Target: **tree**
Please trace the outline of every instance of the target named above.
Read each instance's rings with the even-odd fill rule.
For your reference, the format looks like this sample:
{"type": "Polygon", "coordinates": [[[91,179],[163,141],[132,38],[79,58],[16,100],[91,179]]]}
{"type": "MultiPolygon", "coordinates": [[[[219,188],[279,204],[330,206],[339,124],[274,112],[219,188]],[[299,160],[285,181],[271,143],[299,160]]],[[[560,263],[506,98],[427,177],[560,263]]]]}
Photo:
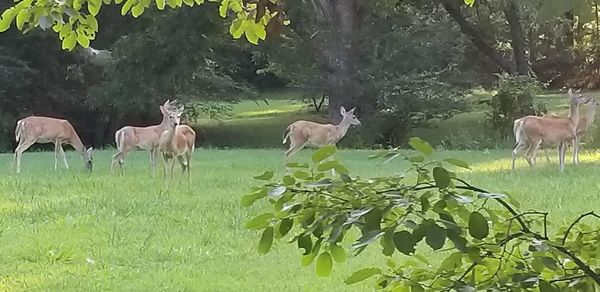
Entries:
{"type": "Polygon", "coordinates": [[[301,260],[303,267],[314,263],[317,276],[328,277],[332,272],[335,262],[344,262],[349,252],[359,254],[368,247],[380,249],[381,257],[387,258],[387,267],[365,267],[355,272],[344,281],[348,285],[375,277],[375,287],[389,291],[518,291],[537,288],[541,291],[593,291],[600,283],[600,255],[596,252],[599,241],[597,224],[592,226],[583,223],[583,218],[600,218],[595,212],[583,213],[568,225],[559,227],[550,225],[551,214],[535,210],[519,211],[519,203],[505,194],[493,193],[470,184],[451,171],[449,167],[469,168],[468,164],[457,159],[429,160],[434,150],[427,142],[413,137],[409,143],[416,152],[394,150],[382,152],[372,157],[389,160],[399,157],[406,159],[409,166],[402,176],[366,178],[351,177],[344,165],[330,157],[335,153],[335,146],[326,146],[313,153],[310,164],[287,164],[297,171],[276,179],[273,172],[266,172],[254,178],[262,183],[241,199],[241,205],[248,207],[261,200],[267,203],[261,205],[264,212],[246,222],[246,228],[262,233],[256,249],[261,255],[271,251],[274,239],[296,244],[301,252],[301,260]],[[422,253],[424,249],[431,250],[441,261],[433,260],[422,253]],[[406,260],[396,261],[398,254],[409,256],[406,260]],[[331,168],[340,175],[328,178],[331,168]],[[343,245],[349,238],[353,243],[349,249],[343,245]]]}

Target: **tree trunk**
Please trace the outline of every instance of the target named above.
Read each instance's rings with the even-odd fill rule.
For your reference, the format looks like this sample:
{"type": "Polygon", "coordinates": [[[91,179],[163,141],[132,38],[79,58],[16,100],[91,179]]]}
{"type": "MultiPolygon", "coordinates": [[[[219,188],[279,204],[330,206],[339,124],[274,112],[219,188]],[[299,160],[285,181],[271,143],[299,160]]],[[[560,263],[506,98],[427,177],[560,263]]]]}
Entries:
{"type": "Polygon", "coordinates": [[[508,60],[491,45],[488,42],[482,32],[465,18],[456,4],[454,0],[442,0],[442,4],[451,17],[456,21],[460,28],[462,33],[466,35],[477,48],[503,70],[512,75],[515,75],[515,70],[509,60],[508,60]]]}
{"type": "Polygon", "coordinates": [[[517,5],[514,0],[511,0],[508,5],[504,11],[505,16],[509,24],[510,33],[511,37],[511,44],[513,49],[515,61],[516,69],[516,73],[520,75],[529,75],[530,71],[528,51],[527,47],[527,43],[522,28],[520,19],[519,12],[517,5]]]}
{"type": "Polygon", "coordinates": [[[341,119],[339,108],[342,106],[349,108],[359,105],[359,97],[353,81],[354,77],[355,37],[357,25],[358,9],[356,0],[318,0],[318,4],[315,4],[320,30],[315,39],[316,45],[319,49],[321,56],[321,67],[325,70],[327,75],[326,84],[327,88],[326,91],[329,98],[328,116],[331,122],[338,123],[341,119]]]}

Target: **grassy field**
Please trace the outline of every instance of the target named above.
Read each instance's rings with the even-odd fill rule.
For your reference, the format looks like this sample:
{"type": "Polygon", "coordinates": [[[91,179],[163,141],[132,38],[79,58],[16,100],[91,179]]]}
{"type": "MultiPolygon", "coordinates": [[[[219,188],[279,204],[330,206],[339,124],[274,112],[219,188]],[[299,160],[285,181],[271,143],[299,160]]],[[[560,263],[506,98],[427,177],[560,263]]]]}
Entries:
{"type": "MultiPolygon", "coordinates": [[[[261,206],[245,209],[240,207],[239,199],[255,182],[251,177],[269,169],[281,172],[283,149],[249,150],[225,150],[197,149],[194,156],[193,181],[190,186],[183,179],[163,186],[161,178],[150,177],[147,153],[135,152],[127,158],[125,177],[109,175],[110,150],[95,153],[95,169],[92,175],[84,173],[75,153],[68,152],[72,170],[53,170],[53,154],[46,152],[26,153],[23,158],[23,173],[18,176],[10,172],[11,154],[0,155],[0,214],[0,291],[302,291],[371,291],[370,282],[349,287],[342,284],[343,278],[359,267],[384,264],[385,260],[371,256],[379,253],[376,245],[342,265],[334,265],[334,276],[330,279],[319,279],[314,274],[314,267],[304,268],[300,267],[299,252],[294,245],[276,242],[273,252],[259,257],[255,248],[259,235],[243,228],[244,221],[258,213],[261,206]]],[[[473,169],[459,174],[482,188],[513,195],[521,201],[523,209],[534,209],[551,211],[551,222],[560,223],[600,205],[600,185],[596,176],[600,153],[585,151],[580,168],[567,165],[565,173],[558,173],[556,164],[548,165],[542,160],[537,170],[529,171],[521,159],[517,175],[508,172],[510,151],[442,151],[436,156],[461,158],[472,164],[473,169]]],[[[383,166],[367,159],[371,151],[345,150],[337,155],[355,175],[366,177],[399,173],[405,169],[399,160],[383,166]]],[[[310,151],[302,151],[294,160],[303,161],[309,159],[310,151]]]]}

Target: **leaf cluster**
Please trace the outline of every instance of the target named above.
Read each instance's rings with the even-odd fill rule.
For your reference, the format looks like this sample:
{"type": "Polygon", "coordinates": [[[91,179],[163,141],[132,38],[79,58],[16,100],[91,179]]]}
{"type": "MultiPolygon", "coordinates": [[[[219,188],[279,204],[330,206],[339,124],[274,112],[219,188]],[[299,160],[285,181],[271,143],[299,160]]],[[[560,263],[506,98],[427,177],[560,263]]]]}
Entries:
{"type": "Polygon", "coordinates": [[[299,246],[302,266],[314,264],[317,275],[326,276],[331,274],[336,262],[344,262],[349,256],[356,257],[368,248],[379,250],[381,257],[389,259],[386,267],[366,267],[355,272],[346,279],[346,284],[353,284],[375,277],[375,286],[386,291],[474,291],[478,290],[509,291],[536,289],[543,291],[590,291],[600,280],[596,270],[600,264],[598,252],[598,229],[584,224],[581,219],[597,215],[593,213],[584,214],[570,225],[559,229],[553,237],[548,235],[548,213],[532,210],[519,213],[519,204],[507,195],[489,192],[471,185],[459,178],[452,168],[470,168],[466,162],[455,159],[433,160],[434,151],[428,143],[418,138],[411,138],[409,144],[415,151],[390,150],[375,154],[372,158],[391,160],[401,157],[410,164],[403,176],[363,178],[351,176],[341,162],[331,159],[336,146],[327,146],[314,152],[311,163],[287,165],[294,171],[276,180],[273,172],[268,171],[254,178],[265,183],[241,198],[241,204],[247,207],[264,200],[263,213],[248,221],[245,228],[261,232],[258,248],[259,253],[266,254],[271,250],[274,240],[283,240],[299,246]],[[432,251],[440,261],[424,256],[428,249],[432,251]],[[406,256],[406,260],[394,261],[396,253],[406,256]],[[332,177],[328,175],[333,168],[338,175],[332,177]]]}

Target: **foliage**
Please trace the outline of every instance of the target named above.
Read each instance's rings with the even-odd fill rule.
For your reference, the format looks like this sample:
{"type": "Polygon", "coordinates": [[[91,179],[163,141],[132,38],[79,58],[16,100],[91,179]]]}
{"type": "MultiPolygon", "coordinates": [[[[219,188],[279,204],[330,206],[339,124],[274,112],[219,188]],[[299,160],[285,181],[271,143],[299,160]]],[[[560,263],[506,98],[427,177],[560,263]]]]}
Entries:
{"type": "Polygon", "coordinates": [[[497,291],[539,289],[543,291],[593,291],[595,285],[600,285],[598,246],[598,229],[580,222],[585,217],[600,217],[592,212],[583,214],[570,224],[556,229],[548,219],[549,213],[534,210],[519,212],[519,203],[504,194],[492,193],[473,186],[458,177],[448,166],[470,168],[467,163],[458,159],[428,160],[434,151],[428,143],[418,138],[411,138],[409,143],[416,153],[406,154],[397,150],[385,151],[372,157],[388,160],[403,156],[411,165],[403,175],[365,179],[350,176],[347,168],[331,157],[335,152],[335,146],[326,146],[313,153],[310,164],[287,164],[293,171],[279,179],[274,179],[274,172],[267,172],[254,178],[264,183],[240,199],[243,206],[250,206],[259,200],[268,202],[262,209],[263,213],[248,221],[245,227],[262,233],[258,246],[259,253],[267,253],[271,248],[273,240],[289,240],[302,250],[301,262],[304,267],[314,263],[317,276],[329,276],[333,268],[332,262],[345,262],[348,253],[359,254],[370,246],[377,246],[382,256],[388,258],[387,267],[366,267],[357,271],[346,279],[346,284],[351,284],[375,277],[375,287],[389,291],[466,291],[489,290],[497,291]],[[441,262],[432,261],[425,255],[434,253],[443,257],[441,262]],[[392,259],[397,252],[411,258],[399,262],[392,259]],[[333,169],[339,174],[333,177],[326,175],[333,169]],[[344,246],[347,241],[353,241],[349,249],[344,246]]]}
{"type": "MultiPolygon", "coordinates": [[[[57,33],[61,41],[63,49],[72,50],[78,45],[88,47],[91,40],[94,40],[99,29],[99,24],[96,17],[104,5],[121,5],[120,11],[122,15],[130,14],[136,19],[152,6],[156,5],[159,10],[163,10],[167,7],[173,9],[180,8],[184,5],[191,7],[203,4],[205,0],[78,0],[61,2],[32,0],[23,0],[3,12],[0,22],[0,33],[8,30],[13,22],[19,30],[26,32],[38,27],[45,30],[50,28],[57,33]]],[[[265,40],[268,31],[274,33],[280,30],[284,22],[284,14],[281,6],[274,0],[247,1],[239,0],[221,0],[218,11],[220,16],[224,18],[230,15],[235,16],[229,28],[231,35],[235,38],[240,38],[243,34],[250,43],[257,44],[259,40],[265,40]]]]}
{"type": "MultiPolygon", "coordinates": [[[[487,117],[491,127],[500,133],[504,137],[512,137],[512,133],[513,121],[526,115],[539,114],[534,107],[533,100],[535,94],[539,92],[539,85],[534,80],[527,76],[518,76],[498,75],[498,92],[487,102],[490,107],[487,117]]],[[[537,108],[542,108],[539,104],[537,108]]]]}

